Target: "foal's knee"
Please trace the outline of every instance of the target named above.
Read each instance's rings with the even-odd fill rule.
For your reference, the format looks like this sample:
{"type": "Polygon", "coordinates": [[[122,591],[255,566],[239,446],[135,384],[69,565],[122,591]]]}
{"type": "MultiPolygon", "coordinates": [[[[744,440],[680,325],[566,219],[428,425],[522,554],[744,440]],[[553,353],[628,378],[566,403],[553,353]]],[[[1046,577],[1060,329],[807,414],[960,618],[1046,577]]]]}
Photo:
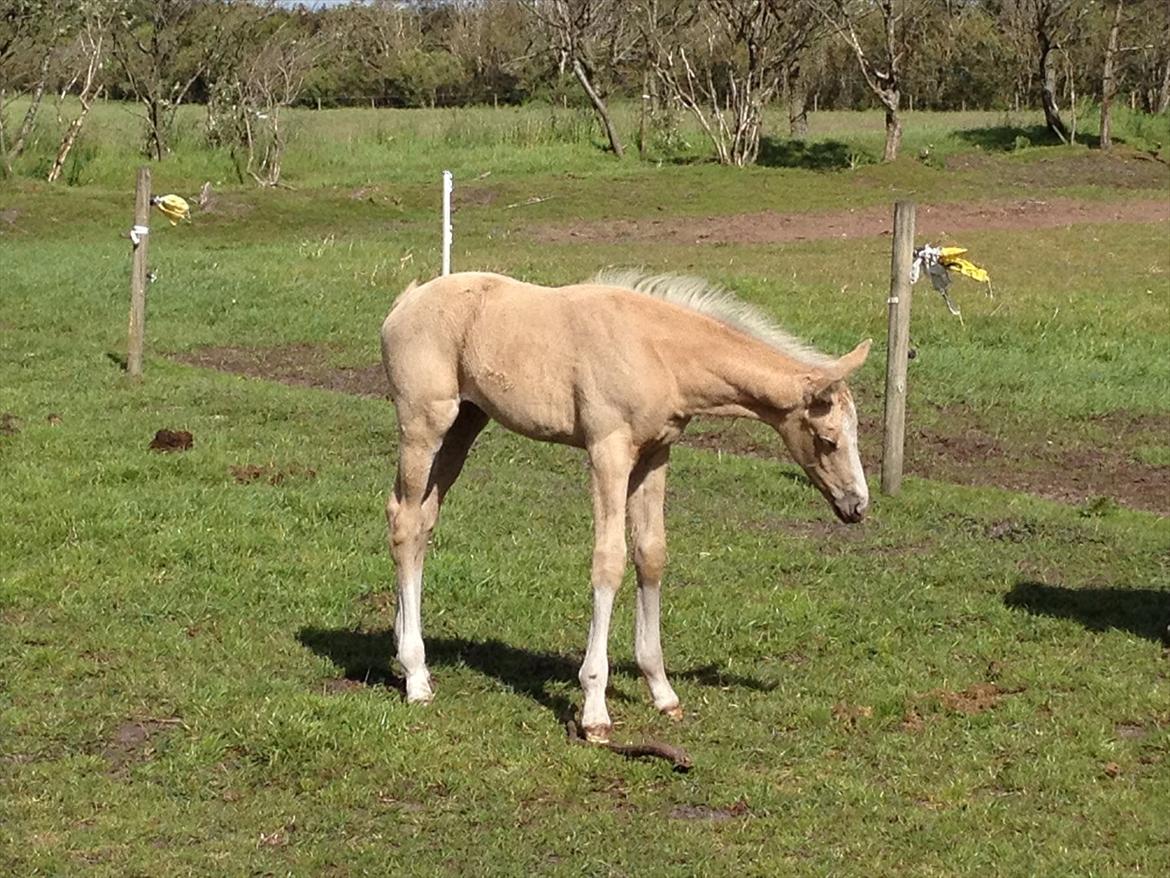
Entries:
{"type": "Polygon", "coordinates": [[[423,522],[421,512],[417,507],[407,505],[393,497],[387,504],[387,515],[389,524],[390,546],[392,552],[397,558],[397,553],[404,548],[412,545],[421,535],[423,522]]]}
{"type": "Polygon", "coordinates": [[[625,549],[624,544],[618,547],[597,548],[593,554],[592,571],[592,581],[594,587],[608,587],[617,589],[621,581],[626,562],[625,549]]]}
{"type": "Polygon", "coordinates": [[[664,541],[657,539],[645,539],[638,542],[635,547],[634,554],[634,562],[640,583],[660,583],[666,562],[666,547],[664,541]]]}

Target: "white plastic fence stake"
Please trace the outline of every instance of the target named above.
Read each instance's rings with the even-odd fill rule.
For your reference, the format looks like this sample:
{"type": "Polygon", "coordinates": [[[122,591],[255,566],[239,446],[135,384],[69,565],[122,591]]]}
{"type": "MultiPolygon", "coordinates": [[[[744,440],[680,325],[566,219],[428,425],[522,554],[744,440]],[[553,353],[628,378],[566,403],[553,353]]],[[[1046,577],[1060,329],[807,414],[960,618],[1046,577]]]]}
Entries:
{"type": "Polygon", "coordinates": [[[452,235],[451,210],[451,198],[453,187],[453,176],[449,170],[444,170],[443,175],[443,206],[442,249],[442,274],[447,275],[451,273],[451,253],[452,235]]]}

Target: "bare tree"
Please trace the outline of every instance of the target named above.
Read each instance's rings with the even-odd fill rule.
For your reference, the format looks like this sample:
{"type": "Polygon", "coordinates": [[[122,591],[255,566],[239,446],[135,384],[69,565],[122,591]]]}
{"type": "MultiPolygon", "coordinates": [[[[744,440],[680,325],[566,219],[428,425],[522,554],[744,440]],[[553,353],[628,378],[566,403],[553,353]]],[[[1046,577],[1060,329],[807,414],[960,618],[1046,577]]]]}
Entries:
{"type": "Polygon", "coordinates": [[[885,110],[886,136],[883,161],[895,161],[901,143],[902,129],[900,114],[902,77],[906,56],[916,38],[915,25],[920,19],[922,0],[811,0],[830,28],[852,50],[867,85],[885,110]],[[880,36],[875,47],[867,47],[860,26],[861,20],[872,12],[879,14],[881,19],[880,36]]]}
{"type": "Polygon", "coordinates": [[[1111,133],[1111,105],[1116,91],[1115,60],[1118,52],[1119,40],[1123,14],[1124,0],[1116,0],[1114,16],[1110,28],[1104,56],[1101,91],[1099,141],[1100,148],[1106,151],[1112,147],[1111,133]]]}
{"type": "Polygon", "coordinates": [[[240,85],[239,110],[247,154],[246,172],[261,186],[280,186],[286,134],[281,124],[281,111],[296,102],[304,87],[305,79],[316,61],[326,49],[330,39],[327,34],[301,31],[286,21],[268,36],[244,69],[240,85]]]}
{"type": "Polygon", "coordinates": [[[804,139],[808,133],[808,93],[806,68],[807,60],[802,52],[783,68],[783,92],[788,115],[789,135],[795,139],[804,139]]]}
{"type": "Polygon", "coordinates": [[[100,89],[99,73],[105,60],[108,43],[108,30],[114,14],[113,4],[109,2],[89,2],[80,5],[79,12],[81,18],[80,29],[63,62],[74,73],[73,77],[61,90],[62,99],[76,87],[81,110],[67,125],[61,139],[47,178],[48,182],[53,183],[59,178],[66,161],[83,127],[94,100],[100,89]]]}
{"type": "Polygon", "coordinates": [[[1170,110],[1170,57],[1163,62],[1163,74],[1157,100],[1152,105],[1155,113],[1162,114],[1170,110]]]}
{"type": "Polygon", "coordinates": [[[206,89],[205,112],[205,137],[212,146],[236,146],[244,140],[240,111],[242,84],[246,69],[266,39],[266,33],[280,25],[274,23],[278,11],[274,0],[250,0],[250,2],[232,3],[222,10],[219,34],[219,48],[208,59],[204,74],[206,89]]]}
{"type": "Polygon", "coordinates": [[[205,73],[221,46],[221,11],[205,0],[125,0],[115,28],[112,50],[136,99],[143,107],[147,138],[147,153],[161,161],[169,151],[170,133],[177,110],[197,80],[205,73]]]}
{"type": "Polygon", "coordinates": [[[1077,38],[1082,20],[1093,4],[1088,0],[1015,0],[1023,20],[1031,29],[1035,40],[1041,93],[1041,101],[1046,126],[1063,143],[1070,142],[1070,131],[1060,115],[1057,77],[1059,56],[1063,54],[1067,58],[1068,46],[1077,38]]]}
{"type": "Polygon", "coordinates": [[[703,0],[694,4],[651,1],[644,4],[644,35],[651,48],[650,57],[655,73],[669,95],[693,115],[710,139],[721,163],[741,166],[755,162],[759,151],[763,108],[769,104],[779,90],[785,76],[808,43],[814,21],[811,9],[803,3],[763,2],[756,0],[703,0]]]}
{"type": "Polygon", "coordinates": [[[604,96],[596,83],[596,71],[600,66],[612,69],[631,60],[637,43],[637,37],[631,13],[632,4],[618,0],[526,0],[526,5],[548,40],[560,72],[571,71],[584,91],[602,126],[614,154],[620,158],[624,153],[622,142],[611,117],[604,96]]]}
{"type": "Polygon", "coordinates": [[[8,0],[0,12],[0,173],[9,177],[12,172],[12,162],[23,152],[35,122],[50,72],[50,63],[60,31],[56,21],[59,12],[56,0],[8,0]],[[14,139],[8,144],[4,113],[6,97],[10,88],[18,91],[31,85],[29,105],[14,139]],[[32,71],[22,67],[25,60],[30,54],[39,59],[32,71]]]}
{"type": "Polygon", "coordinates": [[[346,40],[361,47],[356,58],[384,85],[401,65],[401,59],[408,51],[421,48],[422,36],[417,15],[403,4],[392,0],[375,0],[364,7],[355,7],[348,19],[350,30],[346,40]]]}

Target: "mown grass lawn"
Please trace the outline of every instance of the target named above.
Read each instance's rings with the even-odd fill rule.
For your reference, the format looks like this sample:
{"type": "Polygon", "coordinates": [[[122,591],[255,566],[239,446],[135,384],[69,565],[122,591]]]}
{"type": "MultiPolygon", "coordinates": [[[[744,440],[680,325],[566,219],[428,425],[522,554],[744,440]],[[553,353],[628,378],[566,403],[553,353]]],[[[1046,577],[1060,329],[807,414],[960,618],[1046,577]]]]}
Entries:
{"type": "MultiPolygon", "coordinates": [[[[910,478],[899,499],[879,498],[866,524],[844,528],[788,463],[678,448],[672,466],[663,642],[688,717],[677,726],[654,714],[632,661],[630,588],[615,615],[611,708],[624,741],[651,734],[687,748],[697,765],[688,775],[566,742],[562,720],[579,702],[575,676],[588,624],[589,517],[583,456],[488,428],[446,506],[428,565],[424,623],[439,698],[427,709],[403,704],[391,663],[393,598],[382,507],[393,477],[394,419],[388,403],[193,369],[164,356],[212,344],[268,348],[297,342],[326,346],[339,367],[374,362],[379,321],[404,283],[436,266],[435,187],[383,168],[362,196],[349,183],[276,192],[221,188],[219,209],[175,230],[155,222],[146,380],[130,384],[116,361],[124,346],[130,183],[55,190],[22,181],[0,187],[0,208],[19,211],[0,238],[0,620],[0,870],[16,875],[454,874],[773,875],[1160,875],[1170,871],[1170,672],[1163,639],[1170,616],[1170,519],[1104,502],[1065,506],[1024,494],[910,478]],[[191,430],[194,448],[169,455],[146,450],[159,427],[191,430]]],[[[962,326],[924,289],[917,295],[911,412],[929,422],[962,403],[1003,426],[1004,436],[1096,435],[1091,417],[1121,410],[1163,417],[1170,411],[1168,260],[1165,223],[978,232],[963,239],[997,279],[998,300],[961,287],[962,326]]],[[[493,195],[459,210],[456,263],[564,283],[612,263],[694,271],[727,283],[831,351],[882,333],[889,244],[884,239],[696,247],[534,242],[529,225],[657,213],[689,193],[684,212],[720,214],[754,205],[831,209],[904,196],[947,202],[963,191],[1013,197],[1000,182],[1030,157],[1006,156],[962,173],[908,163],[853,172],[630,165],[615,173],[603,158],[578,151],[576,176],[510,165],[471,186],[493,195]],[[508,210],[531,195],[557,197],[508,210]]],[[[1055,178],[1026,196],[1131,199],[1151,194],[1055,178]]],[[[880,405],[881,351],[856,382],[869,410],[880,405]]],[[[158,192],[200,182],[158,167],[158,192]]],[[[1145,436],[1140,448],[1154,467],[1170,439],[1145,436]]]]}

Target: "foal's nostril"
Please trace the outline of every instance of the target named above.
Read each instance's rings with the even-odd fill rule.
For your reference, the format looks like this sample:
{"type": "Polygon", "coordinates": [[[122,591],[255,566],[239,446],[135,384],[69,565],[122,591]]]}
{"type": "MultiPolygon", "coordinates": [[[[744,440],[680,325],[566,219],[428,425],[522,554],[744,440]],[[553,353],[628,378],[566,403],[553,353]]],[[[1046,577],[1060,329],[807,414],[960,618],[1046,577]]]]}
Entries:
{"type": "Polygon", "coordinates": [[[842,520],[848,523],[855,523],[863,519],[868,504],[868,498],[864,498],[854,494],[848,494],[834,504],[835,509],[842,520]]]}

